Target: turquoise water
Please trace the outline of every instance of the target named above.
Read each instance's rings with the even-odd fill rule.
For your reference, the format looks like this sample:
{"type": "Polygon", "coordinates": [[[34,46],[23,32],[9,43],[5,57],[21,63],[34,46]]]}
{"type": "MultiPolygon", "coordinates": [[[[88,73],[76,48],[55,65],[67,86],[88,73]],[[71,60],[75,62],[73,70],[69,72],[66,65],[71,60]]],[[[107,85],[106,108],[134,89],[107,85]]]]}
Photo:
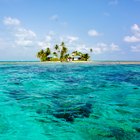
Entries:
{"type": "Polygon", "coordinates": [[[0,66],[0,140],[139,140],[140,138],[140,65],[106,65],[84,64],[53,64],[17,63],[19,64],[11,63],[1,63],[0,66]]]}

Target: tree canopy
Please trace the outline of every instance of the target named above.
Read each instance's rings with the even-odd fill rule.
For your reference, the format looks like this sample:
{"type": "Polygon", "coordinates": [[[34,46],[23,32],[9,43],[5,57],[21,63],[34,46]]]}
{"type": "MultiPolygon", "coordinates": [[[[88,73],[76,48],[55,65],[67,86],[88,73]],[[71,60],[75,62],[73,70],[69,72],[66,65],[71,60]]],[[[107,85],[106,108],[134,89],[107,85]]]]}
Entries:
{"type": "MultiPolygon", "coordinates": [[[[70,60],[74,61],[75,60],[83,61],[87,61],[90,57],[88,53],[83,53],[78,51],[74,51],[70,54],[68,53],[68,49],[63,41],[59,46],[57,43],[54,47],[53,51],[52,52],[50,48],[46,48],[45,50],[41,49],[37,54],[37,56],[40,60],[41,61],[61,61],[61,62],[70,60]]],[[[92,52],[91,48],[90,51],[91,52],[92,52]]]]}

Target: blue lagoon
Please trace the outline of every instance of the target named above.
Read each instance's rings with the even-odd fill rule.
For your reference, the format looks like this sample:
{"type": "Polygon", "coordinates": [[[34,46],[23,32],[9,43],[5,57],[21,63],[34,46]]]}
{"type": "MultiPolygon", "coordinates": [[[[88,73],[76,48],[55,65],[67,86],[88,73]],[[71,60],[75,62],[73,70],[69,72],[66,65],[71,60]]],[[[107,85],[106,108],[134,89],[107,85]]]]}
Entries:
{"type": "Polygon", "coordinates": [[[138,64],[133,65],[127,64],[114,64],[70,63],[16,63],[0,63],[0,139],[3,140],[136,140],[140,139],[140,65],[138,64]]]}

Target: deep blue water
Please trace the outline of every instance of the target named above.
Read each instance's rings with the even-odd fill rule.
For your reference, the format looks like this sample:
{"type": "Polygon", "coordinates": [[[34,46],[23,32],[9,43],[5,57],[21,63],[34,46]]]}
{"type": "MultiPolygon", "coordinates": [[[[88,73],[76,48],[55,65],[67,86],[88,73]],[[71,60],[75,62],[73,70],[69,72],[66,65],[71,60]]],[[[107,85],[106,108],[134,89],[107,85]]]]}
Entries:
{"type": "Polygon", "coordinates": [[[106,65],[84,64],[53,64],[17,63],[19,64],[11,63],[1,63],[0,66],[0,140],[139,140],[140,138],[140,65],[106,65]]]}

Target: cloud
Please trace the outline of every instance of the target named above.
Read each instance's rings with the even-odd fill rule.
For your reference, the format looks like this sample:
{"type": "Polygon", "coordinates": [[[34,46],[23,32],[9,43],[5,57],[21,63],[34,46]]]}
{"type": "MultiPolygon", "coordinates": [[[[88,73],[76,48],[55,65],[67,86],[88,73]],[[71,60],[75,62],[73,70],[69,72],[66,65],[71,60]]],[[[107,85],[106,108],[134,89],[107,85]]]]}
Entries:
{"type": "Polygon", "coordinates": [[[75,36],[67,36],[67,39],[69,43],[71,43],[77,41],[79,38],[75,36]]]}
{"type": "Polygon", "coordinates": [[[140,52],[140,45],[136,45],[138,46],[131,46],[131,51],[134,52],[140,52]]]}
{"type": "Polygon", "coordinates": [[[93,48],[91,49],[93,49],[93,53],[96,54],[100,54],[105,52],[109,50],[108,47],[108,45],[104,43],[98,43],[96,44],[95,44],[93,48]]]}
{"type": "Polygon", "coordinates": [[[23,28],[18,28],[15,32],[14,37],[15,35],[15,42],[18,46],[22,46],[26,47],[31,46],[33,45],[36,37],[36,35],[32,30],[23,28]]]}
{"type": "Polygon", "coordinates": [[[15,34],[16,37],[20,38],[24,38],[27,39],[25,38],[30,39],[36,37],[36,35],[32,30],[23,28],[18,28],[15,34]]]}
{"type": "Polygon", "coordinates": [[[103,43],[98,43],[96,44],[92,47],[94,55],[95,54],[99,54],[107,52],[120,51],[121,50],[119,46],[113,43],[109,44],[103,43]]]}
{"type": "Polygon", "coordinates": [[[49,35],[46,35],[45,39],[43,41],[39,41],[38,44],[39,47],[41,47],[41,49],[45,49],[49,47],[50,48],[52,48],[54,46],[54,42],[53,42],[55,39],[55,33],[52,31],[51,31],[47,34],[49,35]]]}
{"type": "Polygon", "coordinates": [[[52,15],[50,18],[50,20],[54,21],[58,21],[59,20],[59,16],[57,15],[52,15]]]}
{"type": "Polygon", "coordinates": [[[7,46],[7,41],[5,41],[1,36],[0,39],[0,49],[3,49],[3,47],[6,48],[7,46]]]}
{"type": "Polygon", "coordinates": [[[5,24],[3,25],[10,26],[10,30],[12,30],[12,34],[14,38],[14,41],[15,45],[20,46],[29,47],[27,46],[32,46],[34,43],[36,36],[35,32],[31,31],[33,30],[27,29],[25,28],[20,25],[21,24],[20,20],[19,20],[15,18],[7,17],[9,18],[4,18],[3,23],[5,24]]]}
{"type": "Polygon", "coordinates": [[[38,42],[39,47],[43,49],[46,49],[48,47],[52,49],[53,50],[55,45],[57,44],[59,45],[62,43],[60,42],[65,42],[66,46],[68,47],[70,51],[73,50],[73,46],[75,49],[75,45],[78,43],[79,37],[70,35],[65,35],[65,36],[57,34],[51,31],[51,32],[48,33],[44,39],[44,40],[38,42]]]}
{"type": "Polygon", "coordinates": [[[102,34],[93,29],[92,29],[88,31],[88,35],[92,37],[96,37],[102,35],[102,34]]]}
{"type": "Polygon", "coordinates": [[[136,32],[140,32],[140,27],[136,24],[135,24],[131,27],[132,31],[136,32]]]}
{"type": "Polygon", "coordinates": [[[6,52],[9,52],[9,55],[12,53],[11,51],[12,49],[14,51],[15,50],[16,53],[16,50],[17,50],[16,46],[12,38],[12,39],[7,36],[5,37],[5,36],[2,36],[0,37],[0,52],[2,53],[0,55],[1,55],[0,58],[2,58],[1,56],[3,56],[3,58],[5,58],[5,54],[6,52]],[[16,49],[16,50],[15,49],[16,49]]]}
{"type": "Polygon", "coordinates": [[[110,47],[112,51],[120,51],[120,47],[117,45],[113,43],[109,45],[111,46],[110,47]]]}
{"type": "Polygon", "coordinates": [[[74,45],[73,48],[70,49],[73,51],[75,51],[75,49],[78,51],[85,53],[89,52],[90,49],[86,44],[82,43],[78,43],[74,45]]]}
{"type": "Polygon", "coordinates": [[[119,1],[117,0],[110,0],[109,3],[109,5],[117,5],[119,1]]]}
{"type": "Polygon", "coordinates": [[[134,24],[131,28],[131,32],[134,34],[130,36],[125,36],[124,39],[125,42],[133,43],[140,42],[140,27],[136,24],[134,24]]]}
{"type": "Polygon", "coordinates": [[[18,19],[9,17],[5,17],[3,21],[4,24],[7,25],[16,25],[14,26],[20,25],[20,21],[18,19]]]}
{"type": "MultiPolygon", "coordinates": [[[[54,50],[54,45],[56,44],[60,45],[62,41],[64,41],[70,52],[76,50],[80,51],[84,53],[89,53],[91,48],[93,49],[93,53],[96,54],[106,53],[107,52],[120,51],[120,50],[119,46],[113,43],[109,44],[103,43],[98,43],[93,45],[89,45],[82,42],[78,36],[68,35],[62,35],[64,36],[55,33],[55,32],[52,31],[48,32],[48,33],[43,40],[41,40],[37,39],[37,36],[35,32],[22,26],[20,20],[19,20],[15,18],[10,18],[11,21],[19,21],[17,22],[12,22],[7,24],[7,23],[5,24],[5,18],[4,20],[4,24],[10,28],[7,29],[12,33],[12,37],[13,41],[11,44],[13,44],[18,48],[16,49],[20,49],[20,47],[24,49],[30,48],[31,46],[35,46],[34,50],[41,49],[45,49],[48,47],[54,50]]],[[[88,31],[89,36],[93,36],[93,37],[102,35],[98,32],[97,31],[93,29],[88,31]]],[[[139,31],[137,27],[135,26],[134,25],[133,30],[138,31],[139,31]]],[[[32,50],[31,48],[30,50],[32,50]]]]}
{"type": "Polygon", "coordinates": [[[77,43],[79,42],[75,43],[74,43],[72,47],[71,46],[69,47],[71,51],[74,51],[75,49],[82,52],[87,53],[89,53],[91,48],[93,49],[93,53],[97,55],[100,54],[104,53],[120,51],[121,50],[119,46],[113,43],[110,44],[102,43],[103,42],[95,44],[91,46],[92,45],[87,45],[83,43],[77,43]]]}
{"type": "Polygon", "coordinates": [[[135,36],[125,36],[124,41],[127,42],[133,43],[138,42],[140,42],[140,38],[139,38],[135,36]]]}
{"type": "Polygon", "coordinates": [[[27,40],[23,39],[18,39],[20,40],[15,40],[15,43],[19,46],[25,46],[23,47],[32,46],[33,45],[33,41],[31,40],[29,40],[25,39],[27,40]]]}
{"type": "Polygon", "coordinates": [[[38,42],[38,46],[42,48],[40,49],[44,49],[52,47],[50,42],[44,41],[40,42],[42,41],[38,42]]]}
{"type": "Polygon", "coordinates": [[[57,22],[57,24],[61,25],[59,26],[67,27],[68,25],[69,24],[65,21],[61,21],[61,20],[57,14],[53,15],[49,18],[52,22],[53,21],[57,22]]]}
{"type": "Polygon", "coordinates": [[[74,44],[78,41],[79,41],[79,37],[71,35],[64,35],[66,36],[59,35],[59,41],[57,42],[61,42],[59,43],[64,42],[69,45],[73,45],[74,44]]]}
{"type": "Polygon", "coordinates": [[[49,35],[46,36],[46,41],[48,41],[48,42],[52,40],[52,37],[49,35]]]}

